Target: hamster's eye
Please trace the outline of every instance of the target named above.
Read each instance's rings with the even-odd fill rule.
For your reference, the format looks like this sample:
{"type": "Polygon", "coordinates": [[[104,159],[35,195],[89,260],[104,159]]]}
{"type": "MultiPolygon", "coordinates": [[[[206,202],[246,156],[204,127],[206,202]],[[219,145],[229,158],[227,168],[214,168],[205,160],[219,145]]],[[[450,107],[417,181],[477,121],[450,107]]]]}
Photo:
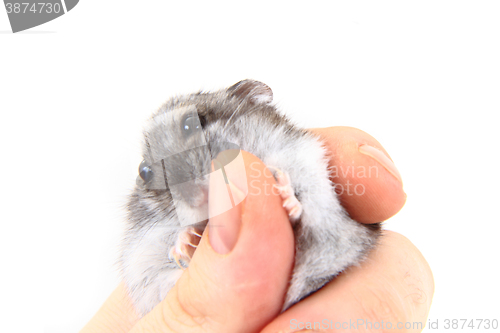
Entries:
{"type": "Polygon", "coordinates": [[[182,124],[182,128],[181,129],[184,136],[187,137],[191,136],[192,134],[201,130],[202,129],[199,118],[196,116],[189,116],[187,117],[186,117],[182,124]]]}
{"type": "Polygon", "coordinates": [[[146,164],[145,160],[143,160],[140,165],[139,168],[139,174],[140,176],[146,183],[150,181],[153,177],[153,173],[151,169],[151,167],[146,164]]]}

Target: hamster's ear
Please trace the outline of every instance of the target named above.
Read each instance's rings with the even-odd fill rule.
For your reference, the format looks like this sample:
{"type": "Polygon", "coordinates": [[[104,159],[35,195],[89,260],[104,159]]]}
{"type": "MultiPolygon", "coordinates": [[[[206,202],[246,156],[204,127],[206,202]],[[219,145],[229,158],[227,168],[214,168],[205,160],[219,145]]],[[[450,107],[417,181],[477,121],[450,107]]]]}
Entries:
{"type": "Polygon", "coordinates": [[[235,84],[227,89],[230,96],[235,96],[242,99],[248,98],[254,104],[267,104],[273,101],[273,93],[270,87],[263,83],[258,81],[252,80],[246,79],[248,80],[243,80],[235,84]]]}

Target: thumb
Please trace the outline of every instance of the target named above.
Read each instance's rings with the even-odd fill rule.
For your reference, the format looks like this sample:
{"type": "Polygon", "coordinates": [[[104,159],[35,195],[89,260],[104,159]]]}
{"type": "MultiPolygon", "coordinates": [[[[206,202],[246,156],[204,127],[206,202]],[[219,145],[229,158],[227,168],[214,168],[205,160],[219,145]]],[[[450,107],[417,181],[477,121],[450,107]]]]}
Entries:
{"type": "Polygon", "coordinates": [[[294,260],[294,245],[293,234],[288,217],[282,206],[282,200],[272,186],[275,182],[271,173],[258,158],[244,151],[231,163],[224,166],[224,151],[213,162],[213,171],[210,176],[209,209],[211,218],[189,265],[175,286],[157,307],[136,324],[132,332],[237,332],[257,332],[279,314],[282,306],[294,260]]]}

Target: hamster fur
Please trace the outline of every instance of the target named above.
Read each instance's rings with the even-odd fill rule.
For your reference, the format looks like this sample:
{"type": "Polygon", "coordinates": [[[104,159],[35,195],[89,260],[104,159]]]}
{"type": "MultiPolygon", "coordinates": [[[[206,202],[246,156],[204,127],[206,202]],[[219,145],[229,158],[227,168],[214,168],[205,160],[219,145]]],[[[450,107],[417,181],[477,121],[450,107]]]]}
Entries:
{"type": "MultiPolygon", "coordinates": [[[[182,272],[177,262],[169,255],[178,242],[179,236],[194,222],[200,222],[194,225],[200,234],[206,226],[207,220],[200,221],[207,206],[208,175],[206,171],[214,157],[224,149],[224,144],[210,146],[210,151],[191,149],[197,145],[189,140],[196,140],[182,135],[183,113],[196,113],[207,143],[220,142],[232,143],[260,158],[267,165],[280,170],[289,175],[290,184],[296,197],[302,206],[302,212],[299,218],[291,221],[295,237],[295,264],[282,311],[320,288],[347,267],[359,263],[376,243],[380,233],[380,224],[366,225],[352,220],[340,204],[329,176],[328,162],[325,149],[319,137],[293,125],[272,105],[272,90],[260,81],[244,80],[228,88],[213,92],[201,92],[174,98],[165,103],[148,121],[144,134],[143,153],[144,165],[151,165],[156,161],[163,159],[170,161],[175,168],[188,171],[194,179],[192,185],[198,192],[174,203],[173,195],[168,187],[163,190],[146,189],[144,179],[138,178],[138,183],[128,200],[128,223],[119,262],[122,276],[137,310],[142,316],[152,310],[175,284],[182,272]],[[176,111],[180,116],[171,117],[176,111]]],[[[187,267],[189,260],[183,260],[181,264],[187,267]]]]}

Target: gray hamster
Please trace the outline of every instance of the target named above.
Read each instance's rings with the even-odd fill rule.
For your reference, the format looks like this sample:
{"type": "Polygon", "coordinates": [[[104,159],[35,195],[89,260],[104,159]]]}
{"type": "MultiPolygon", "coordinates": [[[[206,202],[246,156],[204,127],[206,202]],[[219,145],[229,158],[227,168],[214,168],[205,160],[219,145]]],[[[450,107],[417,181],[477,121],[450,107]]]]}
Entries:
{"type": "Polygon", "coordinates": [[[284,310],[320,288],[347,267],[359,263],[376,243],[380,233],[380,224],[366,225],[352,220],[340,204],[330,178],[325,148],[317,136],[290,123],[286,117],[280,114],[272,103],[272,89],[259,81],[243,80],[228,88],[213,92],[200,92],[170,99],[149,119],[144,132],[143,161],[140,165],[137,183],[128,200],[128,223],[119,262],[122,275],[137,310],[142,316],[152,310],[175,284],[185,268],[208,221],[208,184],[211,161],[223,150],[237,148],[257,155],[273,173],[282,189],[289,188],[292,202],[287,208],[295,237],[295,264],[283,307],[284,310]]]}

